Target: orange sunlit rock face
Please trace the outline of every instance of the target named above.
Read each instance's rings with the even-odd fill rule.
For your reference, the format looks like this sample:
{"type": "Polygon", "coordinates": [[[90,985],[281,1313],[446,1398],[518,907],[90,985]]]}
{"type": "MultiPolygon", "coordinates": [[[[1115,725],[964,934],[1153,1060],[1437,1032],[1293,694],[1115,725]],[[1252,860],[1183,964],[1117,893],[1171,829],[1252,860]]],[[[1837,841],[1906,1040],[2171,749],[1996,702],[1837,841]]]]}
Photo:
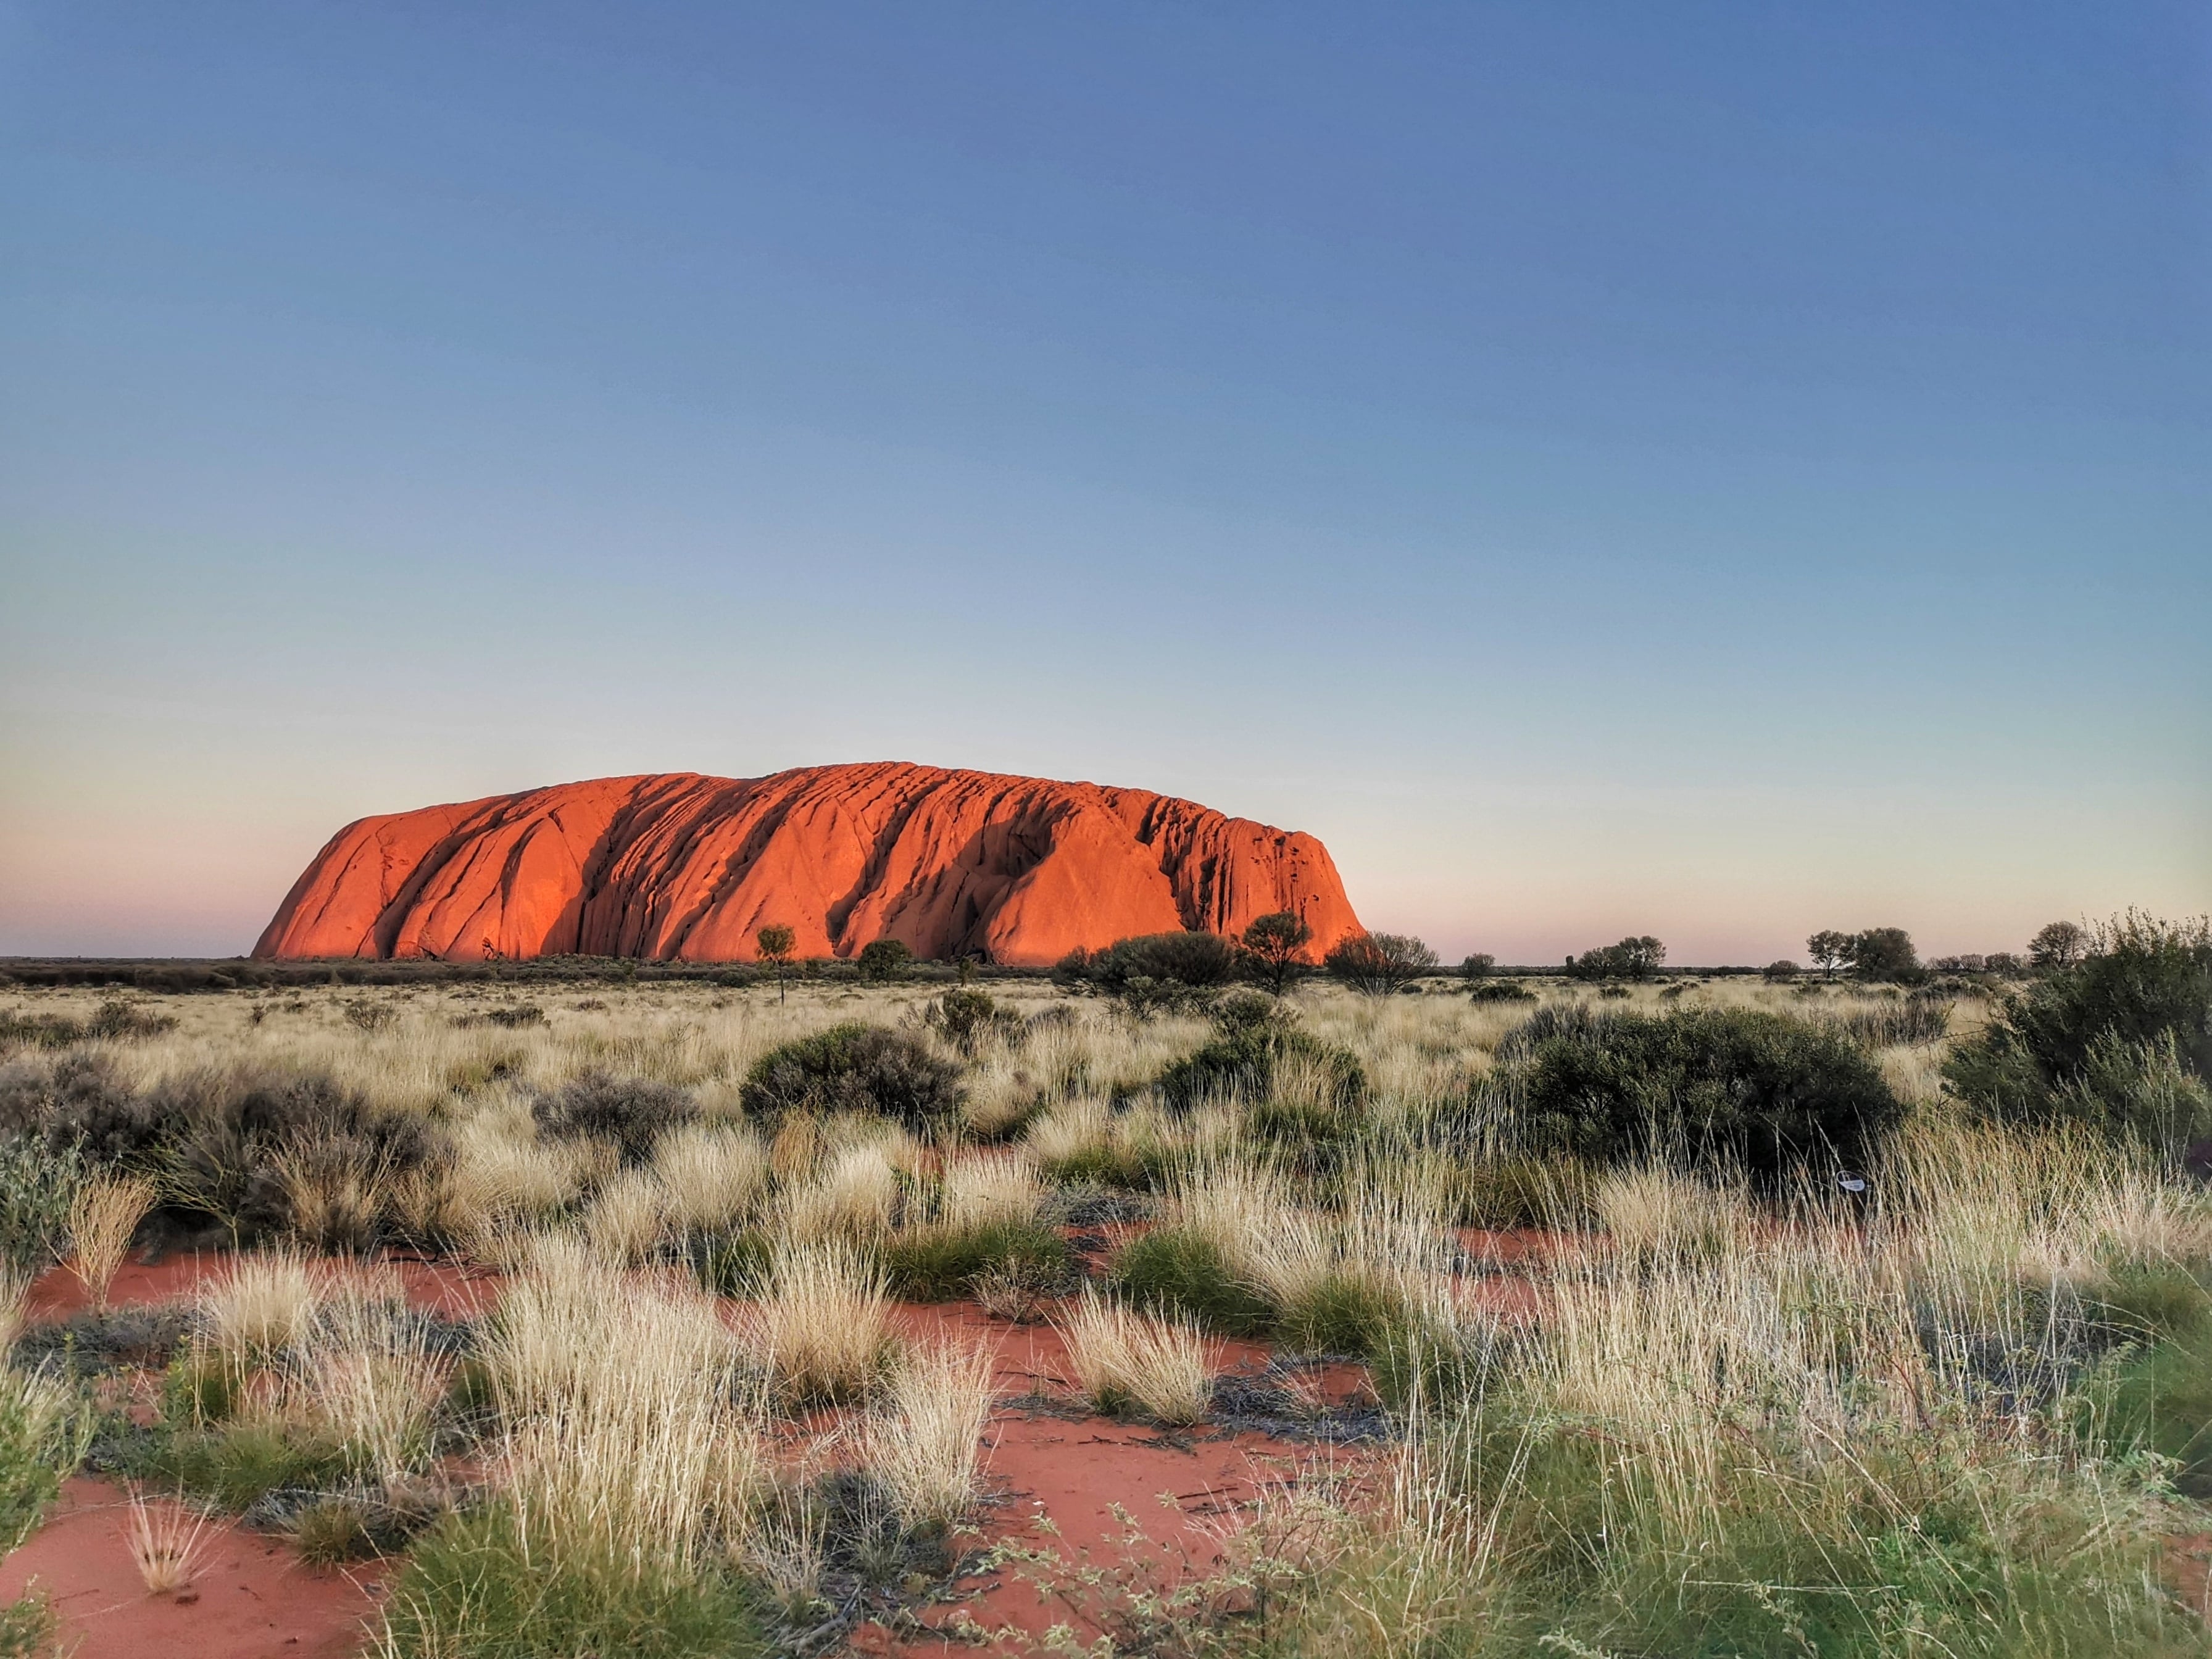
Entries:
{"type": "Polygon", "coordinates": [[[773,923],[793,928],[799,957],[852,957],[875,939],[896,939],[925,958],[979,953],[997,963],[1034,966],[1126,937],[1188,927],[1235,934],[1261,914],[1293,910],[1312,928],[1311,957],[1360,928],[1327,849],[1317,840],[1143,791],[887,763],[798,769],[750,781],[677,774],[598,780],[360,820],[337,833],[300,878],[254,949],[263,957],[431,957],[464,962],[573,952],[678,961],[750,961],[757,929],[773,923]]]}

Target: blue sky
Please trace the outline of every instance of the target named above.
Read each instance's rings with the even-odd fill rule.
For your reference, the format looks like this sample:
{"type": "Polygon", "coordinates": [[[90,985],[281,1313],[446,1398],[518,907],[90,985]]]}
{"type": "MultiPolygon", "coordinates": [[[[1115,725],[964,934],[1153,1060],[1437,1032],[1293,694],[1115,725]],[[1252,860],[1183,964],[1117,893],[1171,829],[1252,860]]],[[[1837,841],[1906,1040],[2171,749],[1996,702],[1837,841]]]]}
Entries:
{"type": "Polygon", "coordinates": [[[1767,960],[1821,926],[1905,925],[1931,950],[2010,948],[2051,916],[2212,907],[2212,33],[2198,7],[1645,6],[0,6],[0,952],[238,951],[326,835],[356,815],[592,775],[892,757],[1143,785],[1324,836],[1368,922],[1527,961],[1650,931],[1686,960],[1767,960]]]}

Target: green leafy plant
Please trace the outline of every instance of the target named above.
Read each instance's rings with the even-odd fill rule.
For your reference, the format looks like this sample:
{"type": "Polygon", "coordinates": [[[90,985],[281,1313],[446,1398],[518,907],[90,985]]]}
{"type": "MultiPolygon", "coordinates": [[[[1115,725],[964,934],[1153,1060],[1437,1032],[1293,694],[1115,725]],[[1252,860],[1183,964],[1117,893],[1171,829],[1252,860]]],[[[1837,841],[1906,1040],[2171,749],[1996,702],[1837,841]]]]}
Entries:
{"type": "Polygon", "coordinates": [[[452,1514],[416,1540],[388,1601],[383,1651],[395,1659],[546,1659],[546,1656],[624,1655],[629,1659],[739,1659],[764,1651],[751,1592],[736,1576],[717,1567],[644,1554],[634,1559],[602,1559],[549,1536],[533,1535],[512,1506],[496,1502],[452,1514]]]}
{"type": "Polygon", "coordinates": [[[638,1076],[617,1077],[593,1071],[579,1077],[549,1093],[541,1094],[532,1102],[532,1115],[540,1133],[555,1139],[591,1139],[617,1146],[625,1163],[644,1162],[663,1133],[699,1117],[699,1103],[686,1090],[638,1076]]]}
{"type": "Polygon", "coordinates": [[[2105,1123],[2123,1133],[2164,1137],[2170,1152],[2202,1130],[2187,1080],[2212,1077],[2212,933],[2203,922],[2172,923],[2131,914],[2100,932],[2090,953],[2071,967],[2055,969],[2010,1000],[1977,1040],[1955,1046],[1943,1065],[1946,1080],[1958,1096],[1983,1114],[2000,1121],[2045,1122],[2067,1117],[2105,1123]]]}
{"type": "Polygon", "coordinates": [[[1192,1054],[1170,1064],[1156,1080],[1155,1090],[1171,1109],[1186,1110],[1202,1100],[1235,1096],[1263,1106],[1275,1098],[1279,1074],[1297,1066],[1316,1108],[1330,1113],[1354,1107],[1366,1097],[1365,1072],[1350,1050],[1326,1042],[1304,1030],[1288,1011],[1255,996],[1248,1002],[1231,998],[1216,1019],[1216,1037],[1192,1054]]]}
{"type": "Polygon", "coordinates": [[[963,1096],[960,1069],[909,1034],[858,1023],[845,1023],[785,1044],[763,1054],[749,1073],[740,1097],[744,1110],[757,1115],[775,1119],[794,1112],[860,1112],[887,1116],[918,1128],[948,1121],[958,1112],[963,1096]]]}
{"type": "Polygon", "coordinates": [[[756,948],[759,959],[770,963],[775,972],[780,1005],[786,1000],[786,972],[792,961],[796,944],[796,932],[787,925],[770,925],[761,927],[756,934],[756,948]]]}
{"type": "Polygon", "coordinates": [[[1645,980],[1652,976],[1665,961],[1665,945],[1652,936],[1636,936],[1567,958],[1566,970],[1575,977],[1589,981],[1645,980]]]}
{"type": "Polygon", "coordinates": [[[1074,1262],[1065,1242],[1051,1228],[1035,1221],[995,1220],[974,1224],[934,1223],[900,1230],[884,1244],[881,1259],[892,1291],[902,1297],[919,1302],[940,1302],[972,1295],[981,1280],[994,1273],[1014,1275],[1032,1281],[1073,1282],[1074,1262]]]}
{"type": "Polygon", "coordinates": [[[1481,1087],[1504,1104],[1526,1150],[1603,1164],[1646,1159],[1700,1161],[1741,1167],[1760,1181],[1771,1182],[1808,1164],[1860,1166],[1902,1110],[1881,1073],[1860,1048],[1838,1035],[1775,1015],[1741,1010],[1685,1010],[1650,1018],[1559,1006],[1540,1010],[1500,1045],[1501,1070],[1481,1087]]]}
{"type": "Polygon", "coordinates": [[[857,960],[859,972],[863,979],[873,982],[886,982],[904,977],[914,961],[914,953],[904,942],[893,939],[883,939],[870,942],[860,950],[857,960]]]}
{"type": "Polygon", "coordinates": [[[1275,996],[1279,997],[1299,963],[1300,953],[1312,938],[1311,928],[1293,912],[1281,911],[1258,916],[1245,928],[1242,942],[1275,996]]]}
{"type": "Polygon", "coordinates": [[[1136,1307],[1164,1316],[1188,1316],[1211,1329],[1235,1336],[1262,1335],[1273,1323],[1274,1309],[1261,1295],[1240,1281],[1215,1244],[1194,1232],[1165,1227],[1132,1240],[1116,1253],[1109,1269],[1109,1279],[1136,1307]]]}
{"type": "Polygon", "coordinates": [[[1378,997],[1394,995],[1423,975],[1437,969],[1437,953],[1417,937],[1387,933],[1359,933],[1340,941],[1327,952],[1322,962],[1329,973],[1362,994],[1378,997]]]}

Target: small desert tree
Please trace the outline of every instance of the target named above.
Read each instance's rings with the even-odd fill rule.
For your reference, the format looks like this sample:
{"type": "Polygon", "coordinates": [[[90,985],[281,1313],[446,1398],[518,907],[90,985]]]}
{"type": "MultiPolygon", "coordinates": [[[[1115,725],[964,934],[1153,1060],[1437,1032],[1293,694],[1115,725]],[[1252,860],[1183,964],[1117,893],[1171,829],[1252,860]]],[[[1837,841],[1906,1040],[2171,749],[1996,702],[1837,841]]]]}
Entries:
{"type": "Polygon", "coordinates": [[[1495,969],[1495,957],[1492,953],[1475,952],[1464,958],[1460,968],[1461,977],[1471,981],[1482,979],[1490,975],[1495,969]]]}
{"type": "Polygon", "coordinates": [[[1291,975],[1295,971],[1299,951],[1312,939],[1311,928],[1292,912],[1280,911],[1256,917],[1243,933],[1243,947],[1256,959],[1270,984],[1273,994],[1279,998],[1291,975]]]}
{"type": "Polygon", "coordinates": [[[1826,929],[1813,933],[1806,941],[1808,956],[1826,978],[1832,980],[1839,970],[1853,962],[1854,936],[1838,930],[1826,929]]]}
{"type": "Polygon", "coordinates": [[[1391,995],[1437,965],[1437,953],[1417,938],[1401,935],[1364,933],[1346,938],[1328,951],[1323,962],[1329,971],[1363,994],[1379,997],[1391,995]]]}
{"type": "Polygon", "coordinates": [[[758,957],[774,966],[778,986],[780,1004],[786,1000],[785,974],[792,960],[796,941],[795,931],[787,925],[774,924],[761,927],[755,937],[758,957]]]}
{"type": "Polygon", "coordinates": [[[1612,945],[1595,949],[1566,959],[1567,970],[1574,976],[1587,980],[1647,979],[1663,963],[1666,953],[1664,944],[1653,936],[1632,936],[1612,945]]]}
{"type": "Polygon", "coordinates": [[[1913,943],[1905,929],[1893,927],[1867,929],[1855,935],[1850,945],[1854,970],[1858,976],[1868,981],[1910,981],[1923,975],[1913,943]]]}
{"type": "Polygon", "coordinates": [[[2086,929],[2074,922],[2061,920],[2045,926],[2034,935],[2028,946],[2028,959],[2032,967],[2041,972],[2060,971],[2076,965],[2087,956],[2091,939],[2086,929]]]}
{"type": "Polygon", "coordinates": [[[894,980],[902,977],[913,959],[913,952],[906,944],[895,939],[877,939],[863,947],[858,957],[859,971],[865,980],[879,981],[894,980]]]}

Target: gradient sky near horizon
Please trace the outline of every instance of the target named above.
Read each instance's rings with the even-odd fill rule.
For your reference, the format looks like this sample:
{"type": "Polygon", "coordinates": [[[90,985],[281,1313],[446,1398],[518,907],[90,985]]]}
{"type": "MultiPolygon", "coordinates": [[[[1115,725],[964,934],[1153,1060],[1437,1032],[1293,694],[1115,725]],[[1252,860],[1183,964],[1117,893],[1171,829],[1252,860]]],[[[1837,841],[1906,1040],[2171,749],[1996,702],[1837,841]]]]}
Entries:
{"type": "Polygon", "coordinates": [[[1145,786],[1323,836],[1366,922],[1522,963],[1651,932],[1682,962],[1766,962],[1819,927],[1906,926],[1929,952],[2012,948],[2052,917],[2212,908],[2212,19],[2199,5],[1707,4],[136,5],[0,0],[0,954],[242,952],[325,837],[356,816],[597,775],[894,758],[1145,786]]]}

